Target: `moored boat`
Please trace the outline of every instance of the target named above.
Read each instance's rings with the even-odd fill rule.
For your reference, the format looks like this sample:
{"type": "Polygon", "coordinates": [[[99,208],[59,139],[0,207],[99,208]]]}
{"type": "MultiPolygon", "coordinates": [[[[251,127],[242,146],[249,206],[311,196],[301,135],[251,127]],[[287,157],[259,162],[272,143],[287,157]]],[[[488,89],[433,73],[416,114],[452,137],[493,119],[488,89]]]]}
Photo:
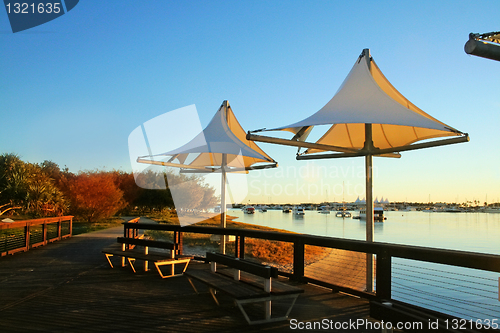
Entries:
{"type": "Polygon", "coordinates": [[[330,214],[330,211],[327,206],[322,206],[318,208],[318,212],[324,214],[330,214]]]}
{"type": "MultiPolygon", "coordinates": [[[[383,207],[374,207],[374,214],[373,212],[374,221],[378,222],[382,222],[387,219],[384,215],[384,212],[383,207]]],[[[362,208],[360,211],[360,213],[358,218],[364,220],[366,220],[366,208],[362,208]]]]}
{"type": "Polygon", "coordinates": [[[244,213],[249,214],[254,214],[255,212],[255,208],[252,206],[247,206],[243,209],[244,211],[244,213]]]}
{"type": "Polygon", "coordinates": [[[293,211],[294,216],[295,215],[305,215],[305,213],[303,207],[299,206],[294,206],[292,211],[293,211]]]}

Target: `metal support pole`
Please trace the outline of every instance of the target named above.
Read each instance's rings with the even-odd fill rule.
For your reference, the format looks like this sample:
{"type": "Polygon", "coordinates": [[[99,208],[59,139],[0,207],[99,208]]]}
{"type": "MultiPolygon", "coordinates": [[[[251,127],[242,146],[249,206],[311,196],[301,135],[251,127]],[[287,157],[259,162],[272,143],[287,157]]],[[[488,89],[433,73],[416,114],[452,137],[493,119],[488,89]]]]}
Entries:
{"type": "MultiPolygon", "coordinates": [[[[227,154],[222,154],[221,169],[221,228],[226,228],[226,176],[227,158],[227,154]]],[[[220,242],[220,253],[225,254],[226,246],[226,234],[222,234],[220,242]]],[[[227,123],[228,115],[228,103],[226,99],[223,103],[224,107],[224,116],[227,123]]]]}
{"type": "MultiPolygon", "coordinates": [[[[223,154],[222,160],[221,185],[221,228],[226,228],[226,170],[225,170],[227,163],[227,155],[223,154]]],[[[226,240],[226,235],[221,235],[220,244],[220,253],[225,254],[226,240]]]]}
{"type": "MultiPolygon", "coordinates": [[[[373,155],[369,154],[365,156],[366,188],[366,242],[373,242],[374,217],[373,214],[373,195],[372,191],[373,187],[373,155]]],[[[374,269],[373,260],[374,262],[373,254],[367,252],[366,257],[366,292],[373,292],[374,288],[374,269]]],[[[369,151],[373,149],[372,134],[372,124],[365,124],[365,148],[369,151]]]]}

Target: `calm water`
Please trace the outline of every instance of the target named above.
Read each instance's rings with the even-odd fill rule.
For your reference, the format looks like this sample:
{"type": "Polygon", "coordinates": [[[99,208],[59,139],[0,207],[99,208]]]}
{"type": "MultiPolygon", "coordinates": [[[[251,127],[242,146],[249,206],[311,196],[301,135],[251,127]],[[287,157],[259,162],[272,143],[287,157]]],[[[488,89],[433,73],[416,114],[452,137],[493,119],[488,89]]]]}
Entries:
{"type": "MultiPolygon", "coordinates": [[[[460,250],[496,254],[500,254],[500,214],[476,213],[431,213],[414,211],[402,212],[390,212],[383,212],[387,218],[383,223],[376,222],[374,230],[374,241],[383,242],[460,250]]],[[[239,209],[230,209],[227,214],[238,217],[237,221],[253,224],[272,227],[301,233],[350,239],[364,240],[366,236],[366,225],[364,221],[350,218],[346,219],[337,218],[334,213],[328,214],[321,214],[316,211],[305,211],[305,216],[299,217],[284,213],[280,210],[269,210],[264,213],[258,211],[254,214],[245,214],[239,209]]],[[[356,212],[352,212],[354,216],[360,215],[356,212]]]]}
{"type": "MultiPolygon", "coordinates": [[[[394,258],[392,272],[393,298],[460,317],[478,320],[495,319],[500,323],[499,278],[500,274],[456,267],[394,258]]],[[[381,242],[468,251],[500,255],[500,214],[478,213],[433,213],[413,211],[399,212],[385,212],[387,220],[382,223],[376,221],[374,231],[374,241],[381,242]]],[[[231,209],[227,214],[238,217],[236,221],[288,230],[308,234],[362,240],[366,237],[366,223],[362,220],[337,218],[334,213],[328,214],[321,214],[316,211],[306,211],[305,216],[301,217],[283,213],[279,210],[269,210],[265,213],[245,214],[240,209],[231,209]]],[[[359,212],[352,212],[355,217],[359,212]]]]}

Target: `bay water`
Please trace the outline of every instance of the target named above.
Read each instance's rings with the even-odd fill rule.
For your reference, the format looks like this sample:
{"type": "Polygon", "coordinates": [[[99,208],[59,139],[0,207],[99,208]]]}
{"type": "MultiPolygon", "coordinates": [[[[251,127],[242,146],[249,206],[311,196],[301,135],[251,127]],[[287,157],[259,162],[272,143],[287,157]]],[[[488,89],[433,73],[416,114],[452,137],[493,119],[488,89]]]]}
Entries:
{"type": "MultiPolygon", "coordinates": [[[[394,258],[392,274],[393,298],[399,300],[453,315],[462,318],[472,319],[474,325],[493,320],[500,326],[500,273],[496,273],[437,264],[394,258]]],[[[476,212],[460,213],[409,211],[388,211],[384,213],[387,218],[384,222],[375,222],[374,231],[374,241],[405,245],[411,245],[500,255],[500,214],[476,212]]],[[[291,213],[284,213],[280,210],[270,210],[253,214],[245,214],[241,209],[230,209],[227,214],[238,217],[235,221],[287,230],[307,234],[359,240],[366,240],[366,223],[362,220],[336,217],[333,211],[329,214],[322,214],[316,211],[305,211],[305,216],[296,216],[291,213]]],[[[359,212],[352,212],[353,216],[357,216],[359,212]]]]}

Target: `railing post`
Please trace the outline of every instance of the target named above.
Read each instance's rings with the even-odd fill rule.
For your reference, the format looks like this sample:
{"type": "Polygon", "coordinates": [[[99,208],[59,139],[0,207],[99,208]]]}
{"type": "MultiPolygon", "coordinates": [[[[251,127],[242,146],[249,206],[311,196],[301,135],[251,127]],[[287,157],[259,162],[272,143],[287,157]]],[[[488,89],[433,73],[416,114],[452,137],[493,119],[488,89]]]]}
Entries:
{"type": "Polygon", "coordinates": [[[384,252],[377,254],[376,259],[376,295],[379,300],[391,300],[391,278],[392,260],[391,256],[384,252]]]}
{"type": "Polygon", "coordinates": [[[244,259],[245,255],[245,238],[244,236],[240,236],[239,245],[239,251],[238,249],[239,254],[239,258],[244,259]]]}
{"type": "Polygon", "coordinates": [[[57,223],[58,227],[58,240],[61,241],[62,239],[62,218],[59,218],[59,219],[57,223]]]}
{"type": "Polygon", "coordinates": [[[70,217],[69,224],[69,235],[72,236],[72,217],[70,217]]]}
{"type": "Polygon", "coordinates": [[[177,249],[175,250],[175,254],[178,255],[182,255],[183,253],[183,241],[182,232],[180,231],[174,231],[174,243],[177,244],[177,249]]]}
{"type": "Polygon", "coordinates": [[[47,236],[48,234],[48,227],[46,222],[45,221],[42,225],[42,232],[43,236],[42,237],[42,241],[44,246],[48,244],[47,236]]]}
{"type": "Polygon", "coordinates": [[[236,235],[235,238],[234,246],[235,248],[235,257],[237,258],[244,259],[244,243],[245,237],[241,235],[236,235]]]}
{"type": "Polygon", "coordinates": [[[27,222],[25,228],[25,245],[26,251],[28,251],[30,247],[30,224],[31,223],[27,222]]]}
{"type": "Polygon", "coordinates": [[[297,239],[294,243],[293,264],[293,280],[300,281],[304,276],[304,268],[305,248],[304,243],[301,239],[297,239]]]}

